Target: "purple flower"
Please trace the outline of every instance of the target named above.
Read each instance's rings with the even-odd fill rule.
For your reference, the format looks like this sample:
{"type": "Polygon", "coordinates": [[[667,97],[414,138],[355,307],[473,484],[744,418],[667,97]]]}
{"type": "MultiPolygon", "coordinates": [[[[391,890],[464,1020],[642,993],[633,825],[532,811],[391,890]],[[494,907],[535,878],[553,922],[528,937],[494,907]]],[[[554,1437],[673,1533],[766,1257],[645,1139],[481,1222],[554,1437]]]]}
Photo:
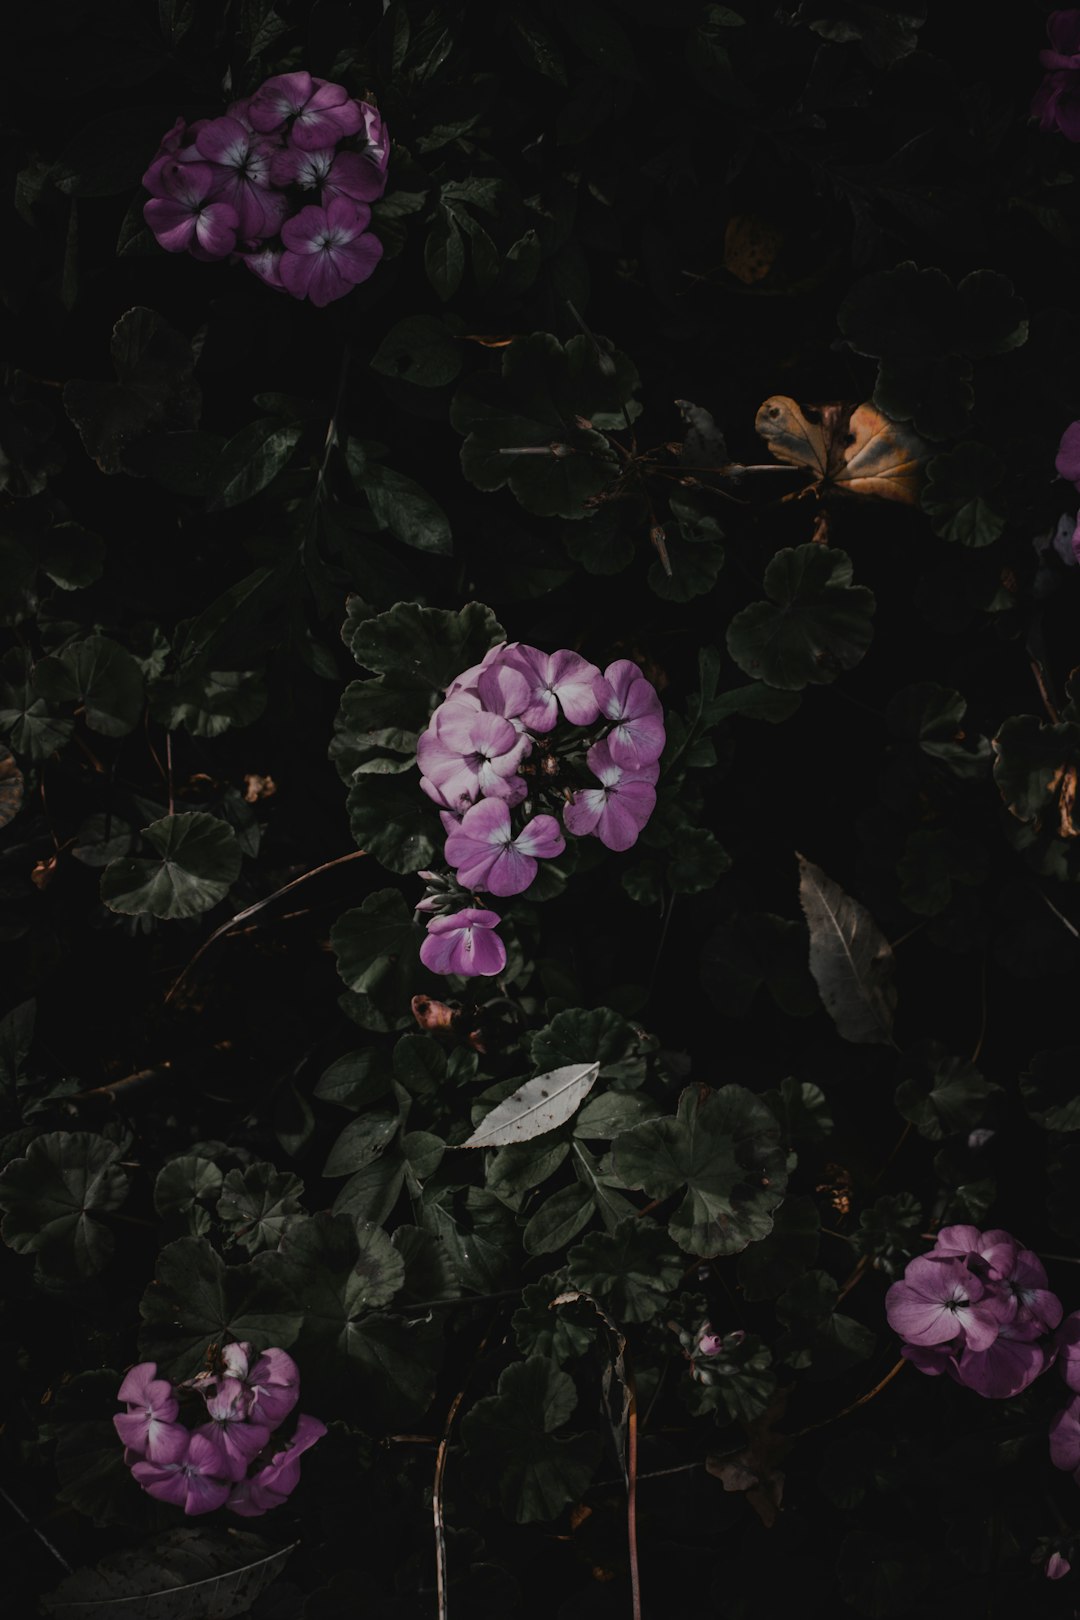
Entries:
{"type": "Polygon", "coordinates": [[[587,765],[600,782],[600,787],[578,790],[566,805],[563,814],[564,825],[575,837],[594,833],[607,848],[620,852],[632,846],[655,808],[656,796],[654,784],[659,773],[656,763],[637,771],[628,770],[613,761],[608,740],[594,744],[587,754],[587,765]]]}
{"type": "Polygon", "coordinates": [[[1055,1551],[1048,1557],[1044,1566],[1044,1575],[1051,1580],[1061,1579],[1070,1572],[1071,1564],[1060,1552],[1055,1551]]]}
{"type": "Polygon", "coordinates": [[[174,1454],[163,1460],[135,1462],[131,1469],[134,1479],[153,1497],[181,1507],[188,1516],[209,1512],[224,1504],[230,1493],[230,1481],[220,1475],[218,1448],[202,1433],[190,1433],[180,1425],[176,1425],[174,1454]]]}
{"type": "Polygon", "coordinates": [[[960,1259],[930,1255],[917,1258],[908,1263],[904,1277],[892,1285],[886,1294],[886,1314],[890,1325],[907,1343],[922,1346],[938,1346],[962,1334],[967,1348],[983,1352],[996,1340],[1002,1324],[1016,1313],[1015,1302],[989,1291],[976,1274],[960,1259]]]}
{"type": "Polygon", "coordinates": [[[322,186],[322,201],[324,205],[335,196],[347,197],[359,202],[370,203],[381,197],[385,191],[387,182],[385,169],[381,169],[369,157],[368,153],[357,153],[346,151],[337,154],[322,186]]]}
{"type": "Polygon", "coordinates": [[[529,685],[524,675],[505,661],[494,661],[479,672],[476,682],[476,697],[484,710],[510,720],[520,734],[528,723],[525,713],[530,697],[529,685]]]}
{"type": "Polygon", "coordinates": [[[613,761],[624,768],[638,770],[659,760],[666,740],[660,700],[653,686],[633,662],[620,659],[607,667],[602,677],[597,677],[594,683],[594,693],[601,713],[615,723],[607,739],[613,761]]]}
{"type": "Polygon", "coordinates": [[[227,1506],[240,1516],[258,1516],[283,1504],[300,1481],[300,1456],[326,1434],[326,1426],[319,1419],[301,1413],[293,1436],[272,1457],[268,1464],[249,1478],[238,1483],[229,1496],[227,1506]]]}
{"type": "Polygon", "coordinates": [[[243,259],[247,266],[251,270],[267,285],[276,290],[282,291],[286,290],[280,274],[280,266],[282,255],[282,249],[265,246],[256,251],[243,254],[243,259]]]}
{"type": "Polygon", "coordinates": [[[505,968],[506,951],[502,940],[493,932],[501,919],[492,911],[467,908],[453,915],[433,918],[427,925],[427,935],[420,948],[420,959],[431,972],[466,976],[495,976],[505,968]]]}
{"type": "Polygon", "coordinates": [[[422,773],[441,792],[450,807],[463,809],[481,795],[508,798],[515,792],[509,783],[532,744],[505,718],[479,709],[476,699],[461,693],[445,701],[434,713],[427,729],[419,738],[417,756],[422,773]]]}
{"type": "Polygon", "coordinates": [[[284,196],[269,189],[272,145],[232,117],[224,116],[204,123],[196,135],[195,148],[201,158],[210,160],[215,172],[215,197],[235,208],[239,220],[239,234],[244,240],[254,242],[277,231],[287,206],[284,196]]]}
{"type": "Polygon", "coordinates": [[[170,1430],[175,1429],[179,1408],[172,1384],[167,1380],[156,1378],[156,1362],[139,1364],[130,1370],[121,1384],[117,1397],[127,1403],[128,1413],[113,1416],[114,1425],[126,1448],[138,1455],[155,1459],[169,1452],[171,1444],[170,1430]]]}
{"type": "Polygon", "coordinates": [[[158,167],[153,181],[160,191],[143,206],[144,218],[160,245],[168,252],[190,251],[198,257],[212,260],[226,257],[235,247],[241,217],[231,203],[216,198],[213,166],[200,162],[183,163],[170,158],[158,167]]]}
{"type": "Polygon", "coordinates": [[[213,1447],[218,1460],[215,1472],[222,1477],[235,1481],[243,1478],[252,1460],[267,1443],[271,1432],[271,1426],[249,1420],[250,1397],[244,1384],[237,1379],[226,1378],[219,1381],[216,1392],[207,1398],[206,1406],[210,1421],[195,1431],[196,1436],[204,1436],[213,1447]]]}
{"type": "Polygon", "coordinates": [[[1055,1336],[1059,1359],[1058,1364],[1065,1383],[1072,1391],[1080,1393],[1080,1311],[1069,1313],[1061,1323],[1055,1336]]]}
{"type": "Polygon", "coordinates": [[[514,652],[520,644],[503,642],[489,649],[480,663],[469,668],[457,676],[446,689],[446,698],[465,693],[476,694],[478,682],[481,674],[488,668],[509,660],[508,655],[514,652]]]}
{"type": "Polygon", "coordinates": [[[522,715],[525,724],[534,731],[548,732],[556,725],[560,708],[570,724],[588,726],[599,717],[600,707],[595,690],[595,683],[602,678],[597,668],[572,650],[562,650],[549,654],[530,646],[519,644],[508,655],[508,662],[528,681],[528,704],[522,715]]]}
{"type": "Polygon", "coordinates": [[[287,147],[274,152],[270,164],[270,179],[274,185],[281,186],[296,185],[303,189],[319,189],[329,176],[335,158],[335,148],[328,147],[307,151],[297,147],[287,147]]]}
{"type": "Polygon", "coordinates": [[[1066,428],[1060,441],[1055,460],[1055,466],[1059,475],[1072,483],[1076,488],[1080,490],[1080,421],[1075,421],[1066,428]]]}
{"type": "Polygon", "coordinates": [[[352,288],[370,276],[382,255],[382,243],[366,230],[370,217],[370,208],[343,197],[334,197],[325,208],[312,205],[302,209],[281,227],[284,249],[278,270],[286,289],[296,298],[309,297],[316,306],[322,307],[346,295],[352,288]]]}
{"type": "Polygon", "coordinates": [[[1064,1407],[1054,1416],[1049,1428],[1050,1454],[1052,1463],[1061,1470],[1074,1471],[1080,1468],[1080,1396],[1073,1395],[1064,1407]]]}
{"type": "Polygon", "coordinates": [[[706,1356],[715,1356],[722,1350],[724,1341],[723,1336],[712,1332],[710,1324],[706,1324],[697,1345],[697,1353],[706,1356]]]}
{"type": "Polygon", "coordinates": [[[254,128],[264,133],[275,132],[291,118],[290,141],[304,150],[317,150],[358,132],[365,121],[359,105],[350,98],[345,87],[314,78],[304,70],[273,77],[265,82],[250,100],[248,115],[254,128]]]}
{"type": "Polygon", "coordinates": [[[261,1354],[244,1378],[250,1397],[248,1415],[249,1421],[268,1425],[271,1430],[277,1428],[295,1407],[299,1398],[299,1372],[295,1361],[281,1348],[270,1348],[261,1354]]]}
{"type": "Polygon", "coordinates": [[[366,102],[359,102],[362,116],[365,144],[360,154],[364,162],[376,171],[381,178],[382,188],[378,195],[385,189],[390,153],[390,141],[384,122],[377,108],[366,102]]]}
{"type": "Polygon", "coordinates": [[[1047,31],[1052,49],[1040,53],[1040,64],[1047,69],[1080,69],[1080,10],[1056,10],[1047,18],[1047,31]]]}
{"type": "Polygon", "coordinates": [[[1034,1340],[1041,1331],[1039,1324],[1014,1322],[1002,1324],[994,1342],[983,1352],[965,1348],[949,1370],[958,1382],[987,1398],[1005,1399],[1017,1395],[1039,1376],[1047,1365],[1047,1352],[1034,1340]]]}
{"type": "Polygon", "coordinates": [[[445,853],[448,863],[457,869],[458,881],[467,889],[479,888],[501,897],[522,893],[532,884],[538,869],[537,858],[552,858],[562,853],[565,847],[564,838],[554,817],[545,814],[533,817],[516,837],[511,831],[509,809],[501,799],[487,798],[467,810],[459,827],[447,839],[445,853]]]}

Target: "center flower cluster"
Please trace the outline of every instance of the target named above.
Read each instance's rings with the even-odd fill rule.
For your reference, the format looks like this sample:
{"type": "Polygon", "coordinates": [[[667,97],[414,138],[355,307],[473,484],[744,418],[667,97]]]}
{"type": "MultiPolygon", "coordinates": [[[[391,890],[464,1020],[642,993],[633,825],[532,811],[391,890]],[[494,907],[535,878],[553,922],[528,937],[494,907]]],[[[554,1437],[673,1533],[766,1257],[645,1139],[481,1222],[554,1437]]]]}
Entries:
{"type": "Polygon", "coordinates": [[[233,103],[224,116],[187,125],[181,117],[167,134],[142,181],[152,198],[144,207],[144,218],[163,248],[205,260],[240,259],[269,286],[324,307],[370,276],[382,254],[382,243],[368,231],[372,204],[385,191],[390,142],[376,108],[351,98],[345,88],[299,71],[271,77],[252,96],[233,103]]]}
{"type": "Polygon", "coordinates": [[[549,654],[518,642],[492,648],[482,662],[454,679],[419,740],[417,753],[423,791],[438,805],[446,836],[445,859],[456,875],[453,887],[429,873],[433,888],[416,909],[433,913],[420,958],[433,972],[492,976],[505,967],[505,947],[494,931],[500,917],[489,910],[469,906],[451,914],[455,896],[478,889],[501,898],[524,892],[536,878],[539,860],[558,856],[566,848],[564,835],[597,837],[608,849],[630,849],[653,812],[665,733],[659,696],[636,663],[619,659],[603,671],[570,649],[549,654]],[[544,795],[562,815],[562,826],[553,813],[532,813],[544,795]]]}
{"type": "Polygon", "coordinates": [[[273,1347],[255,1356],[249,1343],[235,1343],[223,1348],[220,1373],[206,1373],[178,1385],[157,1377],[157,1363],[140,1363],[128,1372],[117,1394],[128,1410],[113,1419],[134,1478],[149,1495],[182,1508],[189,1515],[208,1513],[224,1505],[239,1516],[256,1517],[284,1503],[299,1481],[301,1455],[327,1432],[323,1422],[301,1413],[289,1438],[280,1441],[276,1433],[299,1401],[299,1371],[286,1351],[273,1347]],[[204,1400],[207,1420],[192,1429],[179,1421],[180,1395],[195,1391],[204,1400]]]}

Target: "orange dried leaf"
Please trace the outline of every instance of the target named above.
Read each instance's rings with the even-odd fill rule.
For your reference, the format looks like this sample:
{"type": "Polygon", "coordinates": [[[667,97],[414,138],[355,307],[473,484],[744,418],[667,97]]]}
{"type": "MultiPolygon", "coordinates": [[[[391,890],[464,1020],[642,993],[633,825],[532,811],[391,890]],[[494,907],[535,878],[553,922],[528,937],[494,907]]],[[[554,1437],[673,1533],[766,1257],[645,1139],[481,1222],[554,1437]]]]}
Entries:
{"type": "Polygon", "coordinates": [[[804,408],[787,396],[771,396],[757,412],[755,427],[776,459],[808,470],[815,476],[811,488],[822,495],[834,491],[916,504],[924,468],[931,450],[907,425],[894,423],[868,402],[856,407],[837,403],[804,408]]]}
{"type": "Polygon", "coordinates": [[[729,219],[725,231],[723,264],[725,269],[746,285],[751,285],[765,277],[772,268],[782,238],[780,232],[760,217],[752,215],[735,215],[729,219]]]}

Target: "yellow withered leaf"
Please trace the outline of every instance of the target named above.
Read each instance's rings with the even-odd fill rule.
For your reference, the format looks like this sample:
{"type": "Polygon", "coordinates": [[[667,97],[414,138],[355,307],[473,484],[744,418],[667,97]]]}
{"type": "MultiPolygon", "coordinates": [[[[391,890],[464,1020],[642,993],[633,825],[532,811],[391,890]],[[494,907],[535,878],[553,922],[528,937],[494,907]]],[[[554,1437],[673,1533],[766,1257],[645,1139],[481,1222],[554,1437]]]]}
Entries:
{"type": "Polygon", "coordinates": [[[755,426],[776,459],[808,470],[815,476],[810,488],[822,494],[834,491],[916,504],[925,465],[931,450],[907,425],[894,423],[868,402],[855,407],[841,402],[803,408],[786,395],[767,398],[758,411],[755,426]]]}

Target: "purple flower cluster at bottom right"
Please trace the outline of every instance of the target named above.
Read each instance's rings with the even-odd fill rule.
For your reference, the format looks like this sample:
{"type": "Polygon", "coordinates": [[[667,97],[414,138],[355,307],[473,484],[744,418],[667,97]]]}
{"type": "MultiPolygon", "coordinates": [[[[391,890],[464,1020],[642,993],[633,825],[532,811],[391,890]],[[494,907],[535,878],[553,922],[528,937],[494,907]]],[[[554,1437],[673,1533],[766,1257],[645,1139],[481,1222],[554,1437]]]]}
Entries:
{"type": "MultiPolygon", "coordinates": [[[[953,1225],[940,1230],[933,1251],[910,1261],[902,1278],[890,1287],[886,1296],[886,1318],[904,1342],[901,1355],[931,1377],[944,1373],[986,1398],[1007,1399],[1019,1394],[1055,1363],[1072,1395],[1050,1424],[1050,1457],[1055,1466],[1071,1472],[1080,1485],[1080,1310],[1065,1316],[1060,1298],[1049,1288],[1046,1273],[1040,1258],[1002,1228],[983,1232],[971,1225],[953,1225]]],[[[1066,1570],[1046,1570],[1053,1579],[1066,1570]]]]}

